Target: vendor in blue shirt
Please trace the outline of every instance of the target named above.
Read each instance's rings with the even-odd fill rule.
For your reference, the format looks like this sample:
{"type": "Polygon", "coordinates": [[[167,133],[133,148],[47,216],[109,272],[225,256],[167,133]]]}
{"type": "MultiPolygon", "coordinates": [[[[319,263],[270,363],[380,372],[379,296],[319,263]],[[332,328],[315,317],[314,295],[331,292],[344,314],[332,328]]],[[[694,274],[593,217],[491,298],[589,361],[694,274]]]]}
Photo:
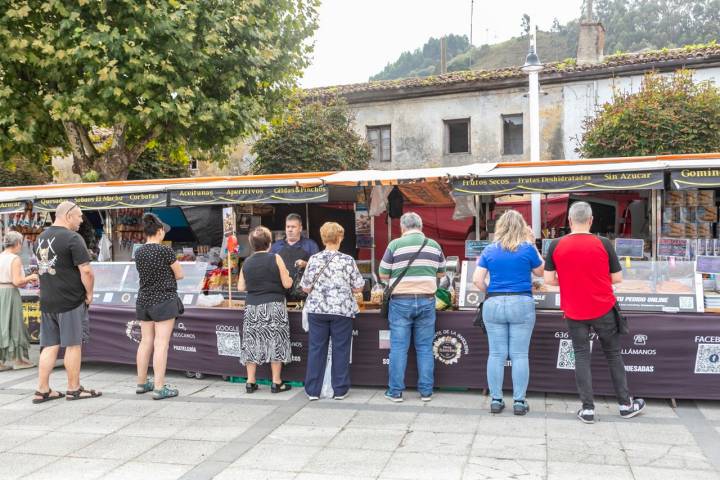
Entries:
{"type": "Polygon", "coordinates": [[[310,257],[319,252],[319,248],[316,242],[311,239],[302,237],[302,217],[295,213],[291,213],[286,217],[285,228],[286,238],[275,242],[271,246],[270,253],[277,253],[283,260],[290,273],[291,277],[295,275],[298,269],[304,269],[310,257]]]}

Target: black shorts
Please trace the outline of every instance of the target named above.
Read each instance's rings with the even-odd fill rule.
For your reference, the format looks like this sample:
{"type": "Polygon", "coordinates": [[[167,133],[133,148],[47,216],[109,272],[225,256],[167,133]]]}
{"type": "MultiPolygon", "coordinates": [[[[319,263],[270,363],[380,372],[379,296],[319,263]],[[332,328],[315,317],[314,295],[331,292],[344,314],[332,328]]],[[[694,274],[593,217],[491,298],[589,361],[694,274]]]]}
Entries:
{"type": "Polygon", "coordinates": [[[136,318],[141,321],[162,321],[177,318],[184,312],[184,307],[180,298],[176,297],[158,304],[145,307],[136,305],[136,318]]]}

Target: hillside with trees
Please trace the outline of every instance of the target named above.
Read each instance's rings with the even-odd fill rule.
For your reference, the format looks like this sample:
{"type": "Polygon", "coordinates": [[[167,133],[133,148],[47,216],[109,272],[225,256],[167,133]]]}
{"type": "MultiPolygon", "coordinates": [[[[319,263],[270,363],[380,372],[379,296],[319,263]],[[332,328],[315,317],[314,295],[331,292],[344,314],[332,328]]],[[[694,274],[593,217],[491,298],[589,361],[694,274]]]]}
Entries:
{"type": "MultiPolygon", "coordinates": [[[[678,47],[720,41],[720,0],[595,0],[594,17],[602,22],[606,30],[605,54],[678,47]]],[[[448,71],[495,69],[521,65],[527,53],[529,23],[526,14],[518,22],[518,36],[497,44],[472,46],[466,35],[449,35],[447,49],[448,71]]],[[[370,81],[435,75],[440,73],[440,62],[439,39],[431,38],[424,46],[412,52],[405,52],[394,62],[387,65],[382,72],[370,77],[370,81]]],[[[575,57],[576,53],[579,24],[579,19],[563,24],[556,20],[549,31],[538,31],[538,51],[542,62],[553,62],[575,57]]]]}

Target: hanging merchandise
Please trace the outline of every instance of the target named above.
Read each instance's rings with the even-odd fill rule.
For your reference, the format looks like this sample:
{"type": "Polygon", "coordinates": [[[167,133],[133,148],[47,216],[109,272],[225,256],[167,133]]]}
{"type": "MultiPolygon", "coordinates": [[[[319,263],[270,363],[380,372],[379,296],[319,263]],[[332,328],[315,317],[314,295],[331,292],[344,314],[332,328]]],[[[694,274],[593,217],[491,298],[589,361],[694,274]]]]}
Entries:
{"type": "Polygon", "coordinates": [[[116,214],[116,231],[118,234],[118,239],[120,244],[120,248],[127,249],[131,249],[134,244],[142,242],[144,238],[142,227],[142,216],[145,210],[136,208],[130,208],[128,209],[119,209],[116,214]]]}
{"type": "Polygon", "coordinates": [[[404,199],[402,193],[396,185],[387,197],[388,203],[388,214],[390,218],[400,218],[403,213],[404,199]]]}

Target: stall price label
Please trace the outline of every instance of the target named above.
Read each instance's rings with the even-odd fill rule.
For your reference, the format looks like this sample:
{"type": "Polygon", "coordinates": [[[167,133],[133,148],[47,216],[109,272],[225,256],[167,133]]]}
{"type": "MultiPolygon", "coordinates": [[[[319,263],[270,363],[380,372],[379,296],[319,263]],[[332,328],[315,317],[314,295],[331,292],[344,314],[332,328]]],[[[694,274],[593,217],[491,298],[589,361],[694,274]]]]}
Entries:
{"type": "Polygon", "coordinates": [[[689,256],[690,250],[689,239],[662,238],[658,240],[658,250],[657,255],[661,257],[667,257],[686,258],[689,256]]]}
{"type": "Polygon", "coordinates": [[[720,257],[714,256],[706,256],[697,256],[696,261],[696,273],[716,274],[720,274],[720,257]]]}
{"type": "Polygon", "coordinates": [[[485,240],[465,240],[465,258],[477,258],[481,256],[483,250],[492,242],[485,240]]]}
{"type": "Polygon", "coordinates": [[[637,258],[644,258],[644,239],[633,239],[619,238],[615,240],[615,249],[618,257],[637,258]]]}

